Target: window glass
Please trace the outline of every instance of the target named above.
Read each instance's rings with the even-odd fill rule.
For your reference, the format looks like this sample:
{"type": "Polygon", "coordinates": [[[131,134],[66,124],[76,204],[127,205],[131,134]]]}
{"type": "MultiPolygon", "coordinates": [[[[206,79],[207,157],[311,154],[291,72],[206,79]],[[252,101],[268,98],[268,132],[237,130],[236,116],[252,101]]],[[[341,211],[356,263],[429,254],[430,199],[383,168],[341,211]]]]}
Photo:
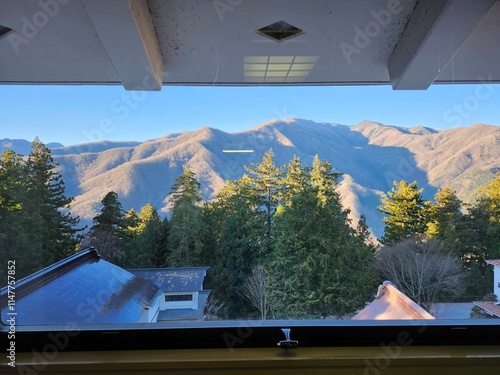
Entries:
{"type": "MultiPolygon", "coordinates": [[[[496,85],[486,82],[479,84],[432,85],[427,91],[394,91],[390,86],[319,87],[166,87],[160,92],[125,91],[121,86],[0,86],[2,100],[0,216],[2,297],[2,321],[6,325],[15,311],[17,325],[124,323],[154,323],[198,321],[309,319],[338,320],[460,319],[466,321],[498,317],[500,258],[498,251],[500,168],[499,94],[496,85]],[[166,307],[170,303],[179,307],[174,311],[166,307]]],[[[289,71],[311,69],[315,61],[302,58],[289,71]]],[[[259,72],[260,59],[248,59],[248,72],[259,72]]],[[[275,61],[274,73],[291,61],[275,61]]]]}

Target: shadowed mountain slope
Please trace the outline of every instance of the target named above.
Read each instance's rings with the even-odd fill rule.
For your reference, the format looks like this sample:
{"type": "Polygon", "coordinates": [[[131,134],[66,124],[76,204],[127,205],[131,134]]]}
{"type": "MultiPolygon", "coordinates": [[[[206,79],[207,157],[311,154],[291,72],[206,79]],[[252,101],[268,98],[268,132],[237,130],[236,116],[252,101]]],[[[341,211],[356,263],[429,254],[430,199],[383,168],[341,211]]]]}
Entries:
{"type": "Polygon", "coordinates": [[[167,197],[174,181],[182,171],[182,165],[187,163],[196,174],[202,186],[204,198],[209,200],[223,185],[225,180],[239,179],[244,172],[244,165],[261,161],[264,153],[272,147],[277,165],[289,162],[296,154],[304,165],[310,165],[315,155],[330,162],[344,177],[339,189],[345,205],[352,210],[352,215],[355,219],[362,213],[366,215],[368,223],[376,236],[382,236],[383,223],[377,210],[382,195],[390,190],[394,180],[418,181],[426,199],[431,199],[439,188],[449,186],[456,190],[460,198],[470,201],[480,187],[488,183],[500,168],[500,127],[480,124],[469,127],[440,131],[424,127],[404,128],[366,121],[353,126],[316,122],[300,119],[289,119],[282,121],[271,121],[244,132],[230,133],[207,127],[194,131],[173,134],[143,142],[100,142],[53,149],[54,158],[60,163],[68,194],[76,197],[72,210],[84,220],[90,220],[98,212],[101,199],[111,190],[117,192],[125,209],[139,209],[149,202],[163,212],[167,211],[167,197]],[[223,150],[251,149],[253,153],[228,153],[223,150]]]}

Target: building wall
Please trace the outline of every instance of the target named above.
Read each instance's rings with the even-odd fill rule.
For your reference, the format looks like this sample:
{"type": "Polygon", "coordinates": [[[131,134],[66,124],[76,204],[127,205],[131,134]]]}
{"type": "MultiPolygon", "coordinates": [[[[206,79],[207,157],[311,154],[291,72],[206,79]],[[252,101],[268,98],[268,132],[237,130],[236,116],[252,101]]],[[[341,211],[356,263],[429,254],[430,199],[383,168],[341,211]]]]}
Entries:
{"type": "Polygon", "coordinates": [[[500,300],[500,266],[495,266],[494,269],[494,284],[493,293],[498,297],[496,298],[500,300]]]}
{"type": "Polygon", "coordinates": [[[198,292],[178,292],[176,293],[164,293],[160,299],[160,310],[175,309],[198,309],[198,292]],[[193,300],[185,301],[166,301],[166,296],[180,296],[183,295],[191,295],[193,300]]]}
{"type": "Polygon", "coordinates": [[[139,318],[137,322],[138,323],[153,323],[157,322],[157,320],[158,314],[160,309],[161,301],[164,298],[162,294],[155,302],[152,306],[149,306],[143,310],[143,312],[139,318]]]}

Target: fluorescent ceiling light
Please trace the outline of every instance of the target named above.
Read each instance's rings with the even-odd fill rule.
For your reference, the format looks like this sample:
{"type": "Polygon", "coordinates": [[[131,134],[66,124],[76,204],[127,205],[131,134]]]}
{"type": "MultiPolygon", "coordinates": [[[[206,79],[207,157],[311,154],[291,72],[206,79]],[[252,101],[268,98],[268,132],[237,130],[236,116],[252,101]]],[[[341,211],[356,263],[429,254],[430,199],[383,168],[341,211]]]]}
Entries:
{"type": "Polygon", "coordinates": [[[316,56],[246,56],[244,59],[244,76],[246,82],[286,83],[297,82],[304,82],[320,57],[316,56]]]}

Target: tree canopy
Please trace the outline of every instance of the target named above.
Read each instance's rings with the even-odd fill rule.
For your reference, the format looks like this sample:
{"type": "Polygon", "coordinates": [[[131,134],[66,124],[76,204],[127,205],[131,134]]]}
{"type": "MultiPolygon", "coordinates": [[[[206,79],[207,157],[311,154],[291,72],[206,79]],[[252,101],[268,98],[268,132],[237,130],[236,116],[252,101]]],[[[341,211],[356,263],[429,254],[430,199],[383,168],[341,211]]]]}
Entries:
{"type": "Polygon", "coordinates": [[[423,189],[418,189],[418,185],[417,181],[410,183],[403,181],[395,181],[392,190],[387,193],[387,197],[382,197],[382,205],[378,208],[381,213],[385,215],[382,219],[385,223],[384,234],[380,241],[388,246],[389,245],[408,238],[413,235],[424,233],[426,228],[424,205],[424,200],[421,195],[423,189]]]}
{"type": "MultiPolygon", "coordinates": [[[[2,155],[0,161],[0,258],[5,259],[23,259],[16,268],[16,277],[22,277],[68,256],[75,252],[81,239],[80,233],[83,228],[78,228],[79,218],[71,213],[70,205],[74,198],[65,195],[65,185],[58,164],[54,162],[51,151],[36,137],[31,144],[31,152],[26,158],[7,149],[2,155]]],[[[0,271],[4,275],[4,270],[0,271]]]]}

